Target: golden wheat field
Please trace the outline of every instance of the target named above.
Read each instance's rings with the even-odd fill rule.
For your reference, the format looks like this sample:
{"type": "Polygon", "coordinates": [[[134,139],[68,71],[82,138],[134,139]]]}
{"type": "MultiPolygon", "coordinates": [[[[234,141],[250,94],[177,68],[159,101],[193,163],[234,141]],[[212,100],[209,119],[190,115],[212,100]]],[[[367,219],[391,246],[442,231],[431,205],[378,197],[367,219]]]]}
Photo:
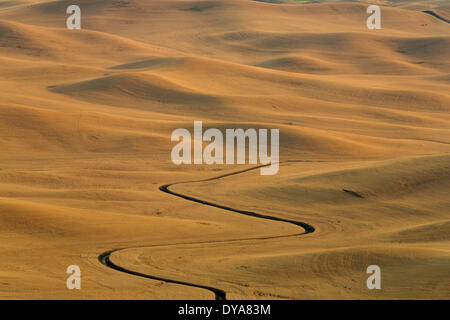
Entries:
{"type": "Polygon", "coordinates": [[[216,299],[326,299],[450,299],[450,2],[445,0],[351,1],[157,0],[0,0],[0,299],[216,299]],[[259,164],[173,164],[171,133],[180,127],[192,131],[194,121],[202,121],[204,128],[216,128],[223,132],[232,128],[279,129],[279,169],[276,175],[261,175],[259,164]],[[381,29],[368,30],[366,9],[371,3],[381,7],[381,29]],[[73,264],[81,269],[81,290],[67,290],[67,268],[73,264]],[[66,8],[72,4],[81,7],[81,29],[68,29],[66,8]],[[368,290],[369,265],[378,265],[381,271],[381,289],[368,290]]]}

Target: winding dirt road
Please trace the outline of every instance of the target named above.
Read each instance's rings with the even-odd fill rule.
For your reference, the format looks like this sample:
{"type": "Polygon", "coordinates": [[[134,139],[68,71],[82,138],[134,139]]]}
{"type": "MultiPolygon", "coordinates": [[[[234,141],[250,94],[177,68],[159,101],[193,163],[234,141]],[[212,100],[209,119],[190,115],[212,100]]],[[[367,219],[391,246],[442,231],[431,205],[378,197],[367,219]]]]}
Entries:
{"type": "Polygon", "coordinates": [[[424,10],[426,11],[422,11],[422,12],[430,15],[440,20],[450,24],[450,21],[442,17],[433,11],[429,10],[424,10]]]}
{"type": "MultiPolygon", "coordinates": [[[[216,300],[226,300],[226,291],[212,287],[183,281],[164,278],[145,274],[124,268],[112,262],[110,258],[111,254],[118,251],[135,248],[147,248],[186,244],[206,244],[256,240],[262,240],[282,238],[304,235],[315,231],[314,227],[308,223],[271,216],[249,211],[237,209],[223,205],[218,204],[175,192],[169,189],[171,186],[190,183],[206,182],[244,173],[258,169],[267,165],[260,165],[254,167],[229,173],[214,177],[200,180],[178,182],[170,184],[166,184],[159,187],[159,190],[166,193],[186,200],[221,209],[257,218],[288,223],[301,227],[304,231],[300,233],[278,236],[254,238],[246,238],[230,240],[211,241],[184,243],[175,243],[159,245],[150,245],[135,247],[118,248],[107,251],[99,255],[98,260],[104,265],[114,270],[136,276],[160,281],[208,290],[214,293],[216,300]]],[[[307,162],[303,160],[289,160],[283,162],[307,162]]]]}

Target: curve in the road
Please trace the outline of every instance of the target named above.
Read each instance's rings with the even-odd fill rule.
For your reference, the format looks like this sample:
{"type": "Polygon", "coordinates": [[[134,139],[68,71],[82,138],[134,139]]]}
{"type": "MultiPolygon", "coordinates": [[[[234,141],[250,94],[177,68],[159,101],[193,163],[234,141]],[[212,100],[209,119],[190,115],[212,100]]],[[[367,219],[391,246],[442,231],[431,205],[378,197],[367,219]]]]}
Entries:
{"type": "MultiPolygon", "coordinates": [[[[237,213],[257,218],[293,224],[304,229],[304,232],[297,234],[257,238],[251,238],[230,240],[212,241],[185,243],[188,244],[217,243],[231,241],[240,241],[274,239],[302,235],[314,232],[315,228],[308,223],[271,216],[244,210],[237,209],[227,206],[218,204],[172,191],[168,187],[181,184],[201,182],[216,180],[226,177],[239,174],[258,169],[266,165],[261,165],[254,167],[237,171],[210,178],[200,180],[179,182],[160,186],[159,190],[168,194],[190,201],[209,206],[237,213]]],[[[226,291],[217,288],[176,280],[159,277],[145,274],[124,268],[114,263],[110,260],[110,256],[112,253],[127,249],[135,248],[137,247],[128,247],[125,248],[110,250],[99,255],[98,260],[104,265],[117,271],[141,277],[165,282],[193,287],[208,290],[214,293],[216,300],[226,300],[226,291]]],[[[291,160],[285,162],[304,162],[301,160],[291,160]]],[[[155,245],[153,246],[142,246],[139,248],[146,247],[151,247],[164,246],[162,245],[155,245]]]]}
{"type": "Polygon", "coordinates": [[[113,263],[110,259],[110,255],[114,252],[121,250],[120,248],[116,250],[112,250],[101,254],[98,258],[101,263],[115,270],[129,274],[150,279],[155,280],[163,281],[163,282],[176,284],[188,286],[207,290],[212,291],[215,295],[216,300],[226,300],[226,294],[223,290],[208,286],[199,285],[182,281],[174,280],[169,279],[145,274],[124,268],[113,263]]]}
{"type": "Polygon", "coordinates": [[[447,23],[450,23],[450,21],[442,17],[433,11],[429,10],[424,10],[426,11],[422,11],[422,12],[430,15],[438,19],[447,23]]]}

